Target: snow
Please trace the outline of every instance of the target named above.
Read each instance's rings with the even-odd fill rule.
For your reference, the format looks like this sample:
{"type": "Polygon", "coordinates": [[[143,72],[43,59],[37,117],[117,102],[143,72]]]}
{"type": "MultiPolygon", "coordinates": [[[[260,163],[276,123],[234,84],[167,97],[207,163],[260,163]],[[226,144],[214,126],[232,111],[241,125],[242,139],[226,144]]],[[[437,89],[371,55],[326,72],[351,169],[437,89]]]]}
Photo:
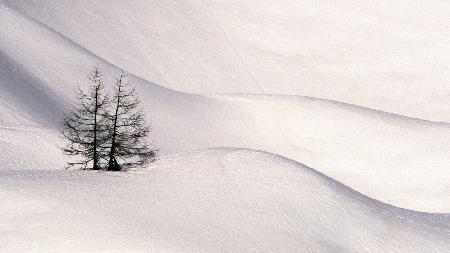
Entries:
{"type": "Polygon", "coordinates": [[[448,252],[449,247],[450,175],[448,170],[450,147],[450,108],[447,104],[448,62],[448,3],[442,0],[424,4],[414,1],[373,1],[364,4],[346,0],[339,4],[320,0],[313,4],[302,1],[163,1],[111,1],[107,4],[89,1],[50,1],[0,0],[0,200],[0,252],[138,252],[159,251],[216,252],[448,252]],[[137,88],[152,128],[151,139],[160,150],[161,160],[148,168],[124,173],[99,173],[62,170],[66,159],[58,147],[62,141],[58,132],[61,114],[73,104],[73,90],[78,85],[85,86],[88,69],[98,63],[105,73],[107,86],[123,67],[129,73],[130,83],[137,88]]]}
{"type": "Polygon", "coordinates": [[[368,198],[317,172],[297,162],[270,153],[238,149],[216,149],[163,158],[147,169],[123,173],[33,170],[28,172],[13,170],[3,171],[0,178],[2,199],[8,204],[0,206],[0,230],[3,238],[0,243],[3,252],[240,252],[446,252],[450,246],[450,218],[446,215],[419,213],[393,207],[368,198]]]}
{"type": "Polygon", "coordinates": [[[123,0],[109,1],[107,5],[86,0],[41,0],[37,1],[21,0],[1,0],[8,6],[42,23],[104,59],[150,81],[177,90],[193,93],[256,93],[302,95],[340,101],[417,118],[450,122],[450,108],[448,104],[449,82],[448,67],[450,63],[450,2],[445,0],[426,1],[410,0],[389,1],[385,0],[304,1],[252,0],[243,1],[229,0],[207,0],[163,1],[135,0],[131,3],[123,0]]]}
{"type": "Polygon", "coordinates": [[[36,127],[0,127],[0,160],[1,164],[0,169],[1,172],[7,169],[12,170],[61,169],[65,167],[66,161],[65,157],[61,156],[62,151],[58,148],[64,144],[54,130],[44,129],[36,127]]]}

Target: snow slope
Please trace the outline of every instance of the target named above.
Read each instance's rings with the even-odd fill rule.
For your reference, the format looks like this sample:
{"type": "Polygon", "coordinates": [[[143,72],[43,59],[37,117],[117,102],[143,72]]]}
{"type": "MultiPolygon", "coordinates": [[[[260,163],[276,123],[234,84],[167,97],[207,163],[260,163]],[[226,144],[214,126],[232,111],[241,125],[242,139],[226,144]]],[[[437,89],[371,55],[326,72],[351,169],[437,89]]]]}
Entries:
{"type": "Polygon", "coordinates": [[[207,0],[203,1],[214,14],[230,39],[234,47],[246,62],[258,83],[266,93],[296,94],[335,100],[413,117],[437,121],[450,121],[450,107],[448,102],[450,77],[447,70],[450,62],[450,2],[445,0],[426,1],[414,0],[350,0],[336,1],[320,0],[316,1],[294,0],[281,1],[273,0],[207,0]]]}
{"type": "MultiPolygon", "coordinates": [[[[149,118],[153,126],[152,139],[163,154],[215,147],[238,147],[263,150],[282,155],[302,162],[373,198],[401,207],[432,212],[450,212],[450,174],[446,166],[450,163],[450,133],[448,125],[412,119],[335,102],[298,96],[202,96],[177,92],[151,83],[131,74],[130,81],[138,88],[149,118]]],[[[84,77],[90,66],[99,63],[108,76],[118,73],[118,68],[60,34],[9,8],[0,8],[2,20],[0,24],[0,51],[2,55],[2,71],[0,101],[8,106],[2,108],[3,115],[11,115],[0,119],[0,148],[5,155],[0,156],[1,169],[61,169],[64,165],[64,158],[56,145],[61,143],[56,134],[57,123],[63,110],[69,107],[76,83],[84,84],[84,77]],[[15,29],[14,24],[20,24],[20,29],[15,29]]]]}
{"type": "Polygon", "coordinates": [[[211,22],[212,18],[200,6],[199,1],[150,1],[146,0],[122,1],[94,2],[86,0],[44,1],[3,1],[5,4],[38,21],[84,47],[95,54],[116,65],[120,65],[127,70],[154,82],[169,87],[200,91],[205,90],[211,90],[222,92],[233,90],[237,92],[255,91],[259,89],[245,69],[241,59],[237,56],[218,26],[211,22]]]}
{"type": "Polygon", "coordinates": [[[2,171],[0,178],[0,196],[8,205],[0,205],[0,247],[3,252],[218,252],[425,252],[447,252],[450,247],[450,220],[448,215],[419,213],[396,208],[368,198],[309,168],[291,160],[268,153],[237,149],[218,149],[164,158],[147,170],[124,173],[106,173],[71,171],[56,171],[36,170],[27,172],[11,170],[2,171]]]}
{"type": "MultiPolygon", "coordinates": [[[[279,47],[258,51],[265,42],[252,43],[262,28],[273,29],[268,24],[260,25],[265,15],[253,14],[255,21],[245,21],[250,12],[242,12],[242,22],[255,25],[235,25],[233,16],[226,15],[227,11],[241,10],[247,3],[228,4],[224,1],[135,1],[131,4],[116,0],[107,5],[84,1],[0,1],[0,179],[0,250],[8,252],[87,252],[210,251],[383,252],[446,252],[449,248],[449,219],[447,214],[426,214],[395,208],[364,196],[405,208],[429,212],[450,213],[450,174],[448,170],[450,146],[450,125],[407,117],[334,101],[296,95],[213,95],[184,93],[166,87],[197,93],[226,92],[306,94],[335,99],[427,119],[446,120],[444,100],[446,76],[439,70],[425,68],[411,80],[423,80],[420,85],[403,83],[405,76],[417,72],[417,62],[407,62],[408,72],[398,72],[399,83],[382,85],[383,73],[376,70],[386,58],[378,58],[360,70],[368,75],[352,72],[354,66],[334,62],[322,55],[333,50],[320,42],[316,68],[322,71],[299,80],[295,68],[304,62],[279,60],[299,49],[311,50],[305,44],[287,51],[283,43],[276,43],[279,47]],[[130,72],[130,81],[138,90],[153,128],[151,139],[164,155],[187,151],[185,156],[166,157],[147,170],[112,174],[61,170],[65,159],[57,147],[61,142],[57,129],[62,112],[70,108],[75,85],[85,85],[85,76],[90,67],[98,63],[107,75],[106,84],[122,68],[130,72]],[[299,161],[321,172],[316,172],[298,163],[272,154],[238,149],[222,149],[190,154],[191,150],[229,147],[263,150],[299,161]],[[335,179],[361,193],[349,189],[331,178],[335,179]],[[332,65],[322,69],[324,62],[332,65]]],[[[266,5],[272,1],[262,1],[258,4],[248,1],[262,8],[247,8],[258,13],[271,9],[274,14],[289,13],[286,6],[299,13],[311,11],[309,3],[300,11],[297,2],[285,2],[277,6],[266,5]]],[[[446,52],[438,59],[422,47],[418,47],[434,65],[445,64],[446,52]]],[[[288,30],[297,17],[276,17],[288,30]]],[[[344,61],[363,49],[355,46],[349,53],[335,56],[344,61]]],[[[364,14],[365,6],[345,0],[353,14],[355,4],[364,14]]],[[[436,3],[445,10],[446,3],[437,1],[424,7],[437,11],[436,3]]],[[[438,12],[433,17],[438,29],[444,16],[438,12]]],[[[430,42],[447,36],[445,31],[439,35],[426,37],[430,42]]],[[[397,48],[386,46],[386,57],[392,57],[397,48]]],[[[317,23],[315,12],[311,23],[324,25],[334,22],[317,23]]],[[[369,23],[360,29],[371,32],[369,23]]],[[[337,26],[356,25],[338,22],[337,26]]],[[[405,24],[400,19],[391,24],[405,24]]],[[[440,52],[442,47],[431,47],[440,52]]],[[[280,37],[268,36],[276,41],[280,37]]]]}
{"type": "Polygon", "coordinates": [[[41,0],[37,1],[21,0],[2,0],[3,3],[37,20],[110,62],[155,83],[178,90],[197,93],[257,93],[302,95],[334,100],[418,118],[450,122],[450,108],[448,101],[450,78],[447,71],[450,61],[450,2],[443,0],[431,1],[407,0],[389,1],[385,0],[303,1],[253,0],[244,1],[228,0],[187,0],[183,1],[113,0],[107,4],[85,0],[41,0]]]}
{"type": "Polygon", "coordinates": [[[230,95],[214,97],[228,108],[235,108],[236,112],[230,115],[239,115],[227,129],[232,129],[224,136],[231,135],[223,139],[229,146],[263,150],[283,155],[306,164],[339,181],[371,197],[399,206],[416,210],[443,212],[449,212],[450,174],[448,170],[450,146],[450,125],[419,120],[336,102],[297,96],[230,95]]]}

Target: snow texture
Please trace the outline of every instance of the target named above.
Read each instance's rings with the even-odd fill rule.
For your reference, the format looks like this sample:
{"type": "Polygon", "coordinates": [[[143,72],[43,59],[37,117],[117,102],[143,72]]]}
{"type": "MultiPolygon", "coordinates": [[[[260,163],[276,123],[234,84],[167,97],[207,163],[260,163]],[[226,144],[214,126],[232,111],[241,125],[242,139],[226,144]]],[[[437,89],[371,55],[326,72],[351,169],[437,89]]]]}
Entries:
{"type": "Polygon", "coordinates": [[[0,252],[359,252],[450,252],[450,185],[450,123],[448,100],[449,28],[448,1],[341,1],[236,1],[232,0],[182,1],[109,1],[106,5],[100,1],[0,0],[0,252]],[[104,70],[109,88],[122,68],[129,73],[130,83],[136,87],[152,127],[151,139],[161,151],[162,160],[148,168],[127,173],[98,173],[63,170],[65,159],[58,147],[63,142],[57,131],[62,113],[72,105],[74,87],[86,85],[86,73],[96,63],[104,70]]]}
{"type": "Polygon", "coordinates": [[[6,205],[0,207],[2,239],[0,243],[3,252],[449,252],[450,217],[446,215],[419,213],[393,207],[368,198],[325,176],[297,162],[268,153],[238,149],[217,149],[163,158],[148,169],[124,173],[113,173],[48,170],[19,171],[15,170],[3,171],[0,178],[1,196],[6,205]]]}

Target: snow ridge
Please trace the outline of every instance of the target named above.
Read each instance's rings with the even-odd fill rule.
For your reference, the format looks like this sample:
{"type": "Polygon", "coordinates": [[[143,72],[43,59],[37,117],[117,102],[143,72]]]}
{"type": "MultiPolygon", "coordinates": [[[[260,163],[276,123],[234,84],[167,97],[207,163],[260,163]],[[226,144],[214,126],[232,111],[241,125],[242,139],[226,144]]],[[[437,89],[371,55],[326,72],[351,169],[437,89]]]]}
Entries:
{"type": "Polygon", "coordinates": [[[251,150],[220,148],[162,158],[146,170],[138,170],[127,173],[106,173],[71,171],[3,171],[0,182],[4,190],[0,193],[8,205],[1,205],[0,212],[3,221],[0,226],[0,232],[11,231],[1,240],[0,247],[16,251],[37,252],[96,252],[100,251],[117,252],[182,252],[186,251],[209,252],[275,252],[445,252],[450,246],[450,219],[448,214],[426,214],[396,208],[366,197],[324,175],[294,161],[270,153],[251,150]],[[17,216],[21,217],[22,222],[17,222],[17,216]],[[33,223],[38,217],[40,223],[33,223]]]}
{"type": "MultiPolygon", "coordinates": [[[[443,97],[446,92],[444,71],[428,66],[443,66],[449,58],[447,53],[441,55],[442,62],[433,58],[443,47],[437,35],[447,38],[448,34],[431,32],[429,40],[416,40],[418,47],[432,41],[437,49],[427,56],[428,67],[411,60],[400,69],[390,63],[393,71],[383,68],[367,73],[367,68],[385,60],[376,58],[361,69],[351,67],[367,57],[352,61],[359,44],[337,53],[337,58],[323,57],[331,45],[319,43],[325,51],[302,51],[310,39],[300,40],[291,29],[288,6],[302,15],[316,7],[305,4],[304,9],[293,3],[218,1],[126,1],[114,0],[108,5],[85,0],[53,1],[0,0],[0,195],[0,252],[219,252],[447,252],[450,247],[450,176],[448,169],[450,148],[449,109],[443,97]],[[137,89],[152,125],[152,137],[164,157],[147,169],[115,174],[62,170],[65,160],[58,147],[62,141],[57,131],[62,112],[71,107],[74,87],[85,84],[84,74],[95,64],[99,64],[107,76],[105,81],[109,86],[122,67],[129,72],[130,81],[137,89]],[[260,19],[268,9],[275,15],[288,15],[281,23],[260,19]],[[256,35],[259,31],[278,42],[273,44],[256,35]],[[262,91],[289,95],[251,95],[262,91]],[[419,65],[425,72],[411,77],[419,65]],[[119,25],[110,24],[113,17],[119,25]],[[280,28],[270,32],[271,25],[280,28]],[[168,155],[181,152],[185,155],[168,155]]],[[[380,27],[401,37],[383,39],[401,44],[421,26],[407,21],[412,32],[396,33],[405,20],[391,20],[395,29],[380,27]]],[[[437,1],[426,6],[437,25],[448,14],[438,12],[449,3],[437,1]]],[[[361,5],[346,0],[350,14],[370,12],[373,21],[380,17],[361,5]]],[[[383,11],[389,13],[406,0],[387,5],[383,11]]],[[[326,33],[334,34],[327,22],[319,21],[326,33]]],[[[407,47],[420,61],[425,59],[413,48],[407,47]]],[[[327,7],[329,1],[317,1],[318,6],[327,7]]],[[[371,32],[373,23],[361,24],[371,32]]],[[[376,40],[375,49],[386,43],[376,40]]],[[[394,45],[387,54],[397,52],[394,45]]]]}

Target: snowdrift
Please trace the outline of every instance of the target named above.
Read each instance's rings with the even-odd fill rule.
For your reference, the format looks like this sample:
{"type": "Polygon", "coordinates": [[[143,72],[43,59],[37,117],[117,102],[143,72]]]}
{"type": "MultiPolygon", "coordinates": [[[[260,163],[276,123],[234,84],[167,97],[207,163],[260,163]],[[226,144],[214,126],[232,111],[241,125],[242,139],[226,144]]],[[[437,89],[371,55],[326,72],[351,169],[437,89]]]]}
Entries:
{"type": "Polygon", "coordinates": [[[444,69],[450,58],[445,42],[448,37],[447,2],[440,1],[424,4],[399,1],[395,3],[375,2],[365,5],[347,1],[340,3],[347,7],[335,12],[334,3],[322,0],[316,3],[261,1],[236,2],[232,0],[214,1],[109,1],[107,5],[90,1],[43,1],[0,0],[0,200],[0,248],[2,252],[219,252],[446,252],[450,247],[450,217],[446,214],[427,214],[400,209],[373,199],[405,208],[430,212],[450,213],[450,174],[447,169],[450,162],[450,124],[421,120],[450,121],[450,110],[446,98],[448,78],[444,69]],[[59,149],[58,122],[72,103],[73,90],[77,85],[84,86],[86,72],[98,63],[108,77],[104,80],[109,86],[121,68],[129,72],[129,80],[138,90],[153,129],[151,138],[164,155],[181,152],[186,155],[165,157],[149,168],[125,173],[82,172],[62,170],[65,160],[59,149]],[[274,93],[291,95],[234,95],[230,93],[274,93]],[[194,149],[234,147],[193,153],[194,149]],[[374,108],[415,117],[411,118],[368,108],[374,108]],[[291,94],[300,94],[332,99],[328,100],[291,94]],[[318,170],[313,170],[292,160],[300,161],[318,170]],[[221,96],[206,93],[229,93],[221,96]],[[249,150],[263,150],[274,154],[249,150]]]}
{"type": "MultiPolygon", "coordinates": [[[[418,120],[342,103],[299,96],[239,95],[195,95],[174,91],[147,81],[131,73],[129,77],[132,84],[137,87],[153,129],[151,138],[163,154],[217,147],[232,147],[262,150],[282,155],[306,164],[366,195],[388,203],[410,209],[433,212],[450,212],[450,176],[447,169],[450,162],[450,131],[448,124],[418,120]]],[[[0,155],[0,169],[60,169],[64,167],[64,158],[58,148],[61,140],[57,137],[57,128],[62,112],[70,107],[73,91],[77,84],[85,85],[85,76],[91,65],[99,63],[108,77],[105,82],[111,85],[111,77],[119,72],[120,67],[112,64],[52,29],[8,7],[0,6],[0,41],[0,72],[0,108],[2,115],[0,119],[0,149],[4,155],[0,155]]]]}
{"type": "Polygon", "coordinates": [[[108,61],[153,82],[173,88],[182,88],[186,90],[226,92],[232,90],[237,92],[254,91],[258,90],[241,59],[236,54],[219,26],[212,22],[214,18],[204,9],[199,1],[158,1],[136,0],[132,2],[126,1],[93,2],[88,0],[74,1],[5,1],[0,0],[7,6],[51,29],[108,61]]]}
{"type": "Polygon", "coordinates": [[[447,252],[450,247],[450,218],[446,215],[419,213],[396,208],[368,198],[305,166],[286,158],[263,152],[235,149],[217,149],[163,158],[149,169],[122,173],[35,170],[31,171],[6,170],[1,172],[0,181],[2,188],[0,196],[4,204],[0,205],[0,247],[3,252],[226,252],[434,252],[447,252]]]}
{"type": "MultiPolygon", "coordinates": [[[[448,14],[450,3],[444,0],[426,2],[417,0],[379,1],[300,1],[256,0],[240,1],[232,0],[208,1],[188,0],[182,1],[116,0],[94,3],[88,0],[42,0],[38,1],[20,0],[0,0],[6,5],[52,29],[106,60],[148,80],[173,89],[194,93],[256,93],[302,95],[330,99],[423,119],[450,122],[450,108],[448,100],[450,78],[447,71],[450,61],[450,24],[448,14]]],[[[16,23],[9,27],[20,29],[16,23]]]]}

